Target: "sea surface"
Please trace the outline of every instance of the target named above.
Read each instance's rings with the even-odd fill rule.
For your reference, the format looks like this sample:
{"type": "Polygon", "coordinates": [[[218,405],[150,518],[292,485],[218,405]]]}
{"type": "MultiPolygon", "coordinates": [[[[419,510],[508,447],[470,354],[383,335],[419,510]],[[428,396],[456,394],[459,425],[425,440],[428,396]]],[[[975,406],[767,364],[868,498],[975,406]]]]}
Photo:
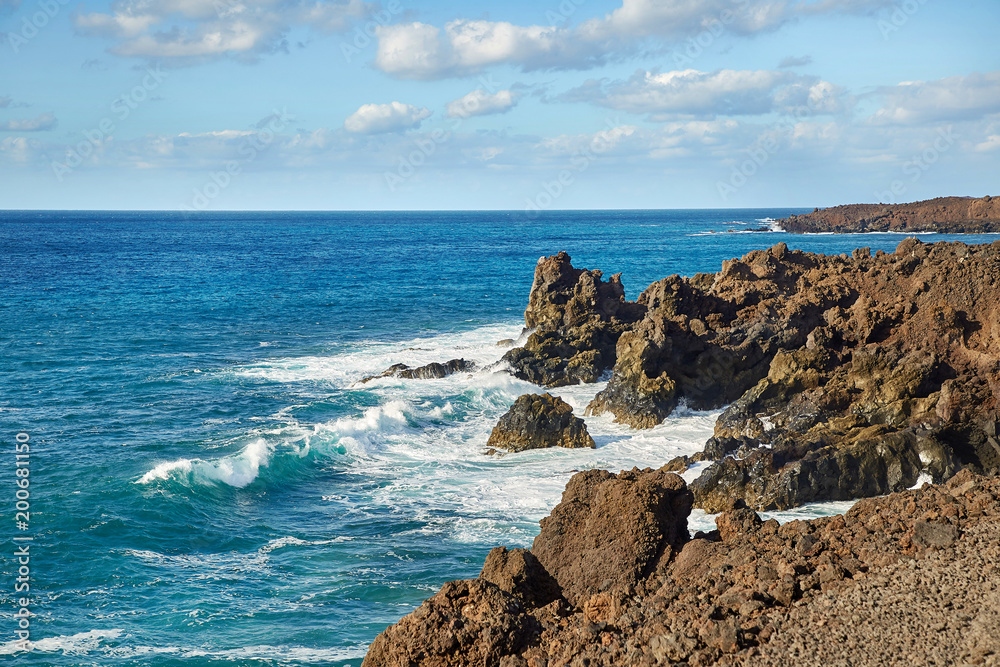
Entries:
{"type": "MultiPolygon", "coordinates": [[[[518,212],[308,213],[0,212],[0,639],[0,663],[15,665],[319,665],[358,666],[373,638],[452,579],[476,576],[490,547],[529,545],[574,471],[658,466],[674,456],[701,450],[718,414],[682,410],[655,429],[636,433],[603,417],[586,419],[598,449],[536,451],[496,458],[483,455],[490,429],[518,395],[539,389],[492,367],[506,350],[496,342],[518,336],[538,257],[566,249],[576,265],[621,274],[630,299],[664,275],[717,271],[722,261],[783,241],[793,248],[836,254],[862,246],[891,251],[903,237],[892,234],[799,236],[776,231],[748,232],[801,209],[549,212],[531,221],[518,212]],[[463,357],[485,369],[438,380],[362,379],[397,363],[417,365],[463,357]],[[15,550],[30,543],[30,653],[15,643],[18,567],[15,550]],[[16,438],[29,437],[30,521],[20,530],[16,523],[16,438]]],[[[557,390],[580,413],[602,384],[557,390]]],[[[776,514],[780,520],[843,511],[849,502],[776,514]]],[[[712,528],[712,518],[695,512],[691,529],[712,528]]]]}

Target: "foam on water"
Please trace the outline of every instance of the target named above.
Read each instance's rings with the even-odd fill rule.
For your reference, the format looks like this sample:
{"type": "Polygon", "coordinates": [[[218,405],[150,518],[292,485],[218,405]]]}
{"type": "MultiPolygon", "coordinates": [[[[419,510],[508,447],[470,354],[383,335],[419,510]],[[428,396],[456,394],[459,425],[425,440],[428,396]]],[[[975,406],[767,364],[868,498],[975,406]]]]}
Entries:
{"type": "Polygon", "coordinates": [[[241,489],[253,482],[257,477],[261,468],[268,466],[275,447],[264,438],[258,438],[250,443],[237,454],[211,461],[183,458],[170,462],[161,463],[143,475],[136,483],[141,484],[149,484],[157,481],[173,479],[188,484],[195,483],[224,484],[241,489]]]}
{"type": "MultiPolygon", "coordinates": [[[[277,413],[282,424],[264,431],[238,453],[212,460],[186,458],[158,465],[137,480],[143,485],[170,479],[188,484],[222,484],[242,488],[256,481],[262,470],[282,458],[335,459],[344,470],[377,482],[372,490],[351,495],[329,494],[330,501],[354,503],[358,507],[392,507],[424,523],[417,531],[457,542],[528,544],[537,531],[537,522],[558,503],[567,480],[578,470],[600,468],[614,472],[635,467],[658,467],[673,457],[698,453],[712,434],[719,411],[699,412],[680,406],[671,417],[652,429],[638,431],[614,422],[612,415],[583,417],[586,406],[608,381],[546,390],[564,399],[585,421],[598,449],[551,449],[490,457],[483,452],[495,422],[522,393],[547,391],[511,376],[497,365],[505,349],[496,341],[521,334],[519,324],[485,326],[462,334],[449,334],[394,343],[376,343],[353,346],[327,357],[280,359],[235,370],[236,376],[280,384],[320,383],[329,389],[362,392],[378,402],[355,415],[312,424],[298,418],[309,404],[292,404],[277,413]],[[474,360],[480,370],[432,380],[406,380],[390,376],[359,384],[361,377],[375,374],[395,363],[421,365],[458,357],[474,360]]],[[[693,530],[711,530],[715,517],[696,511],[691,520],[693,530]]],[[[835,511],[839,506],[818,505],[806,511],[819,515],[835,511]]],[[[683,475],[690,483],[708,463],[695,466],[683,475]]],[[[802,513],[775,513],[779,519],[802,513]]]]}
{"type": "MultiPolygon", "coordinates": [[[[122,635],[124,631],[120,629],[110,629],[106,630],[96,630],[64,636],[47,637],[31,642],[31,652],[53,653],[61,652],[67,655],[84,655],[95,651],[103,642],[116,639],[122,635]]],[[[21,642],[11,641],[0,645],[0,655],[24,654],[21,642]]]]}

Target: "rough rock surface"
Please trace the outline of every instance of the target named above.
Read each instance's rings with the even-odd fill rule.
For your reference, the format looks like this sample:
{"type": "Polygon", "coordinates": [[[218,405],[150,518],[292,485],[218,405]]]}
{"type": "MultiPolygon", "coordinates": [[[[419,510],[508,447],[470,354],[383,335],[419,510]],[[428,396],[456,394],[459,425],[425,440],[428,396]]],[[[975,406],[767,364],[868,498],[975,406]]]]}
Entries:
{"type": "Polygon", "coordinates": [[[454,359],[444,363],[434,362],[424,366],[413,368],[405,364],[395,364],[380,374],[363,378],[360,383],[366,383],[375,379],[387,377],[397,377],[405,379],[440,379],[459,372],[470,372],[475,370],[475,363],[464,359],[454,359]]]}
{"type": "Polygon", "coordinates": [[[604,282],[602,272],[574,268],[567,253],[561,252],[556,255],[540,259],[537,265],[525,317],[526,326],[534,330],[523,347],[514,348],[504,355],[504,361],[508,363],[517,377],[543,386],[552,387],[594,382],[615,363],[615,344],[624,328],[641,318],[643,307],[625,300],[619,273],[604,282]]]}
{"type": "Polygon", "coordinates": [[[547,394],[527,394],[520,396],[506,414],[502,416],[492,432],[487,444],[491,448],[499,448],[514,452],[559,446],[569,448],[595,448],[596,444],[588,432],[584,421],[573,414],[572,407],[560,398],[547,394]]]}
{"type": "Polygon", "coordinates": [[[495,547],[487,556],[478,579],[495,584],[502,590],[514,596],[527,608],[531,609],[545,606],[562,598],[562,593],[558,583],[550,574],[531,551],[524,549],[515,549],[509,550],[504,547],[495,547]]]}
{"type": "MultiPolygon", "coordinates": [[[[963,470],[947,483],[860,502],[845,515],[779,525],[775,520],[763,521],[752,511],[742,506],[719,515],[716,532],[697,535],[682,545],[672,560],[649,571],[633,588],[611,588],[588,597],[578,596],[576,606],[559,600],[532,608],[492,583],[479,580],[449,583],[421,608],[384,632],[373,644],[364,665],[495,665],[525,667],[661,665],[999,664],[1000,639],[996,633],[1000,611],[1000,481],[963,470]]],[[[592,508],[568,490],[561,506],[584,532],[605,530],[605,524],[585,521],[592,508]]],[[[642,507],[643,486],[633,483],[620,497],[630,507],[642,507]]],[[[661,476],[676,499],[681,492],[663,471],[643,471],[638,477],[661,476]]],[[[577,557],[584,540],[566,544],[566,560],[577,557]]],[[[580,482],[583,472],[570,482],[594,488],[597,497],[605,481],[580,482]]],[[[587,569],[600,563],[592,558],[578,577],[593,580],[587,569]]],[[[562,573],[554,575],[564,587],[575,584],[562,573]]]]}
{"type": "Polygon", "coordinates": [[[670,472],[634,469],[615,475],[603,470],[592,470],[574,475],[564,491],[561,501],[541,523],[541,532],[534,540],[532,551],[544,567],[558,582],[566,599],[573,605],[581,606],[587,598],[601,592],[631,591],[651,576],[663,572],[674,553],[688,538],[687,519],[692,503],[691,495],[680,477],[670,472]]]}
{"type": "Polygon", "coordinates": [[[844,205],[815,211],[804,215],[794,215],[776,222],[784,231],[795,233],[809,233],[826,232],[849,233],[878,231],[921,232],[927,231],[953,233],[1000,233],[1000,199],[987,196],[982,198],[947,197],[899,205],[871,204],[844,205]]]}
{"type": "Polygon", "coordinates": [[[996,433],[1000,370],[1000,243],[978,246],[955,243],[926,244],[908,238],[891,254],[860,249],[851,255],[827,256],[791,251],[783,244],[724,263],[720,273],[662,279],[645,290],[636,304],[646,310],[643,318],[625,329],[617,340],[615,369],[608,385],[588,406],[587,414],[613,413],[615,420],[641,429],[659,424],[682,400],[693,409],[713,409],[728,405],[705,452],[720,461],[693,486],[698,506],[715,511],[740,498],[757,509],[785,508],[811,501],[877,495],[910,488],[923,472],[940,482],[967,464],[983,472],[1000,468],[1000,443],[996,433]]]}

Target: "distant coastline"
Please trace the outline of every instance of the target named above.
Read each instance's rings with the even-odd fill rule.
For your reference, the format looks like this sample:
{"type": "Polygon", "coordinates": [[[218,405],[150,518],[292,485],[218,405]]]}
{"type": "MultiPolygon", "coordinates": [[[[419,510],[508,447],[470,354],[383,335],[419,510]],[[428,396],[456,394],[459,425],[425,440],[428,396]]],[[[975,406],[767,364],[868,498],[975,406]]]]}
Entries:
{"type": "Polygon", "coordinates": [[[966,197],[942,197],[924,201],[902,204],[852,204],[814,210],[811,214],[793,215],[775,222],[777,226],[784,231],[792,233],[832,233],[897,232],[906,233],[928,232],[949,233],[1000,233],[1000,199],[989,196],[980,198],[966,197]]]}

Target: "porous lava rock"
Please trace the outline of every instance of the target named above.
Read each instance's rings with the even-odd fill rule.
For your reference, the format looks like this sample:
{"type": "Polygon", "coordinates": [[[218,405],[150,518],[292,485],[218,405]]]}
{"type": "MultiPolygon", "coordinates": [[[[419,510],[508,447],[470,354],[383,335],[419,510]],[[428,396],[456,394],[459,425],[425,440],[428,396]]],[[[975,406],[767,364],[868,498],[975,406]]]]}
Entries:
{"type": "Polygon", "coordinates": [[[596,444],[588,432],[585,422],[573,414],[572,407],[560,398],[547,394],[526,394],[519,397],[494,428],[487,443],[488,448],[499,448],[514,452],[550,447],[581,448],[595,448],[596,444]]]}
{"type": "Polygon", "coordinates": [[[456,373],[473,371],[476,367],[474,362],[463,359],[454,359],[444,363],[433,362],[424,366],[414,368],[401,363],[393,365],[380,374],[363,378],[360,383],[366,383],[378,378],[391,377],[398,377],[404,379],[440,379],[456,373]]]}
{"type": "Polygon", "coordinates": [[[639,304],[626,301],[619,273],[604,281],[602,271],[573,268],[568,253],[561,252],[553,256],[541,258],[537,264],[525,316],[526,326],[533,330],[523,347],[510,349],[503,358],[518,378],[543,386],[556,387],[597,381],[615,363],[615,345],[623,330],[642,317],[643,309],[639,304]]]}
{"type": "Polygon", "coordinates": [[[575,474],[564,491],[561,501],[541,523],[541,532],[534,540],[532,551],[548,572],[558,581],[564,596],[572,605],[581,606],[586,599],[598,593],[630,591],[650,577],[663,572],[675,552],[688,539],[687,520],[692,502],[691,494],[680,477],[670,472],[634,469],[616,475],[600,469],[575,474]]]}
{"type": "MultiPolygon", "coordinates": [[[[539,607],[528,604],[482,577],[497,573],[533,571],[526,559],[494,549],[480,579],[449,583],[417,610],[378,636],[363,665],[430,667],[461,665],[495,665],[505,667],[659,665],[763,665],[992,664],[1000,653],[1000,640],[995,633],[1000,613],[1000,481],[964,470],[946,483],[860,501],[845,515],[779,524],[738,505],[716,517],[717,530],[668,544],[674,557],[651,568],[625,568],[646,574],[624,589],[612,583],[593,584],[597,579],[587,566],[576,570],[556,564],[549,566],[565,591],[581,584],[570,607],[560,598],[539,607]]],[[[660,493],[680,501],[678,522],[685,508],[683,483],[664,472],[646,470],[617,475],[580,473],[572,478],[559,508],[568,529],[588,531],[591,541],[610,528],[603,520],[589,521],[596,507],[632,507],[628,515],[643,514],[651,504],[642,500],[659,479],[660,493]]],[[[600,560],[584,539],[564,541],[565,561],[598,565],[600,560]]],[[[495,576],[511,590],[524,590],[523,582],[536,576],[495,576]]],[[[613,540],[628,549],[629,533],[620,530],[613,540]]]]}

